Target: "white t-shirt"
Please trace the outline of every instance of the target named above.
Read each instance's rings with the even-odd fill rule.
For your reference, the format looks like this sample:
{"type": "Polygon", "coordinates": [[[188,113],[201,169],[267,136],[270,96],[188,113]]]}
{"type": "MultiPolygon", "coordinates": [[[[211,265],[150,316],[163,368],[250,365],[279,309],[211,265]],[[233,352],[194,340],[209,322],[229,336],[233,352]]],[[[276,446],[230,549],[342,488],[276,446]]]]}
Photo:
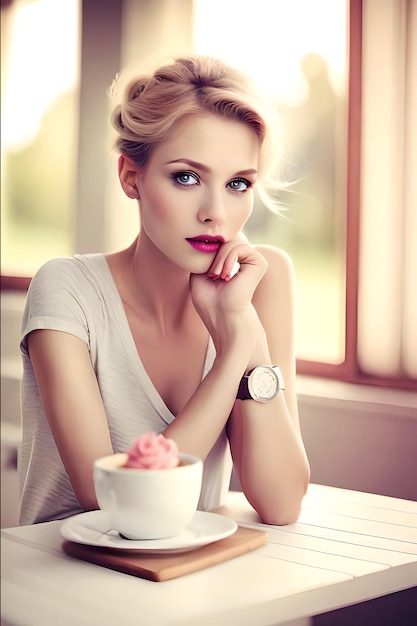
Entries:
{"type": "MultiPolygon", "coordinates": [[[[64,518],[83,511],[75,496],[54,441],[42,404],[27,347],[27,334],[38,329],[51,329],[66,332],[78,337],[88,345],[92,364],[97,377],[107,417],[114,452],[125,452],[137,437],[147,431],[162,432],[175,418],[163,401],[146,372],[137,351],[129,326],[123,305],[104,255],[92,254],[52,260],[43,265],[31,282],[23,319],[21,349],[23,360],[22,401],[22,443],[19,456],[19,476],[21,496],[20,524],[28,524],[64,518]]],[[[229,486],[232,463],[225,428],[204,462],[203,487],[198,509],[205,510],[220,506],[229,486]]],[[[203,378],[212,366],[216,354],[210,338],[208,346],[203,374],[203,378]]]]}

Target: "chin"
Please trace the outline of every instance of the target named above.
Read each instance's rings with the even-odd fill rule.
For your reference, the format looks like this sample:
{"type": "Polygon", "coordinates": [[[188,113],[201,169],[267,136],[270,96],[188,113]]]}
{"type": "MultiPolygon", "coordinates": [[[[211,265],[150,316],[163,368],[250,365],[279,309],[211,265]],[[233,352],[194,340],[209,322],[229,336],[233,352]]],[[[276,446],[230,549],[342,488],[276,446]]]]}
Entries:
{"type": "Polygon", "coordinates": [[[209,259],[205,260],[200,258],[200,262],[196,263],[197,262],[191,263],[189,264],[186,269],[191,273],[189,274],[198,274],[202,275],[207,273],[212,265],[213,259],[209,259]]]}
{"type": "Polygon", "coordinates": [[[181,262],[179,258],[176,262],[183,270],[192,274],[202,275],[207,273],[211,267],[215,257],[215,255],[201,255],[200,258],[195,258],[182,259],[181,262]]]}
{"type": "Polygon", "coordinates": [[[210,265],[204,269],[198,268],[200,269],[193,269],[189,272],[191,273],[194,274],[202,275],[207,273],[210,267],[210,265]]]}
{"type": "Polygon", "coordinates": [[[179,268],[185,272],[192,274],[202,275],[207,273],[211,266],[212,262],[212,261],[206,263],[187,263],[189,264],[181,263],[175,263],[179,268]]]}

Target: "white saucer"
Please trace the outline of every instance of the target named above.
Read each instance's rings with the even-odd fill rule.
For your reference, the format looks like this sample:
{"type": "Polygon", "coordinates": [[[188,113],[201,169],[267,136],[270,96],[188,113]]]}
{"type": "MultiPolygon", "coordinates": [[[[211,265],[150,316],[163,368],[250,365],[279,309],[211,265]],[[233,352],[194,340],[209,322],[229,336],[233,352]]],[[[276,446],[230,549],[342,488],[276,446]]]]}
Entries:
{"type": "Polygon", "coordinates": [[[109,521],[109,516],[106,511],[96,510],[77,515],[67,519],[60,528],[61,535],[67,540],[81,544],[101,547],[118,550],[137,551],[150,553],[170,553],[188,551],[222,539],[231,535],[236,531],[238,526],[235,521],[221,515],[207,512],[197,511],[186,529],[175,537],[163,539],[141,540],[137,541],[122,538],[116,530],[112,530],[109,521]]]}

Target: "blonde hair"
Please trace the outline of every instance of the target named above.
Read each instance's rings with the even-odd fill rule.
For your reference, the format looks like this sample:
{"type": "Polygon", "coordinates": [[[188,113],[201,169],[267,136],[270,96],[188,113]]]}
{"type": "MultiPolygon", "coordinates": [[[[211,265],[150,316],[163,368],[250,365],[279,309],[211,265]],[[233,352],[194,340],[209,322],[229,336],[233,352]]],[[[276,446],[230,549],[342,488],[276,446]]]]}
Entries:
{"type": "Polygon", "coordinates": [[[187,116],[211,113],[232,120],[242,122],[254,130],[260,142],[260,161],[258,185],[258,193],[265,204],[270,208],[276,209],[275,192],[284,187],[279,180],[278,172],[280,168],[280,134],[276,126],[277,116],[260,97],[248,77],[215,58],[195,56],[179,58],[160,67],[151,75],[139,75],[128,83],[121,103],[114,108],[111,118],[112,124],[117,133],[115,147],[121,153],[131,158],[138,167],[145,168],[154,148],[167,137],[177,124],[187,116]]]}

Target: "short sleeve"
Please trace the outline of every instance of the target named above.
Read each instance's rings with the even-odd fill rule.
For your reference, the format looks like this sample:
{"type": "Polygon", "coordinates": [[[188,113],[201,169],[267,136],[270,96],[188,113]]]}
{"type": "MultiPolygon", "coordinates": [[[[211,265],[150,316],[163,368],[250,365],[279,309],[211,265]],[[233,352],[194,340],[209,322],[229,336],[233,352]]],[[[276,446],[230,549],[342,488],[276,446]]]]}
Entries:
{"type": "Polygon", "coordinates": [[[47,329],[65,332],[78,337],[90,347],[90,337],[85,304],[82,291],[83,278],[77,267],[75,259],[53,259],[42,266],[35,275],[29,288],[22,323],[22,330],[20,347],[23,355],[28,356],[27,337],[33,330],[47,329]]]}

